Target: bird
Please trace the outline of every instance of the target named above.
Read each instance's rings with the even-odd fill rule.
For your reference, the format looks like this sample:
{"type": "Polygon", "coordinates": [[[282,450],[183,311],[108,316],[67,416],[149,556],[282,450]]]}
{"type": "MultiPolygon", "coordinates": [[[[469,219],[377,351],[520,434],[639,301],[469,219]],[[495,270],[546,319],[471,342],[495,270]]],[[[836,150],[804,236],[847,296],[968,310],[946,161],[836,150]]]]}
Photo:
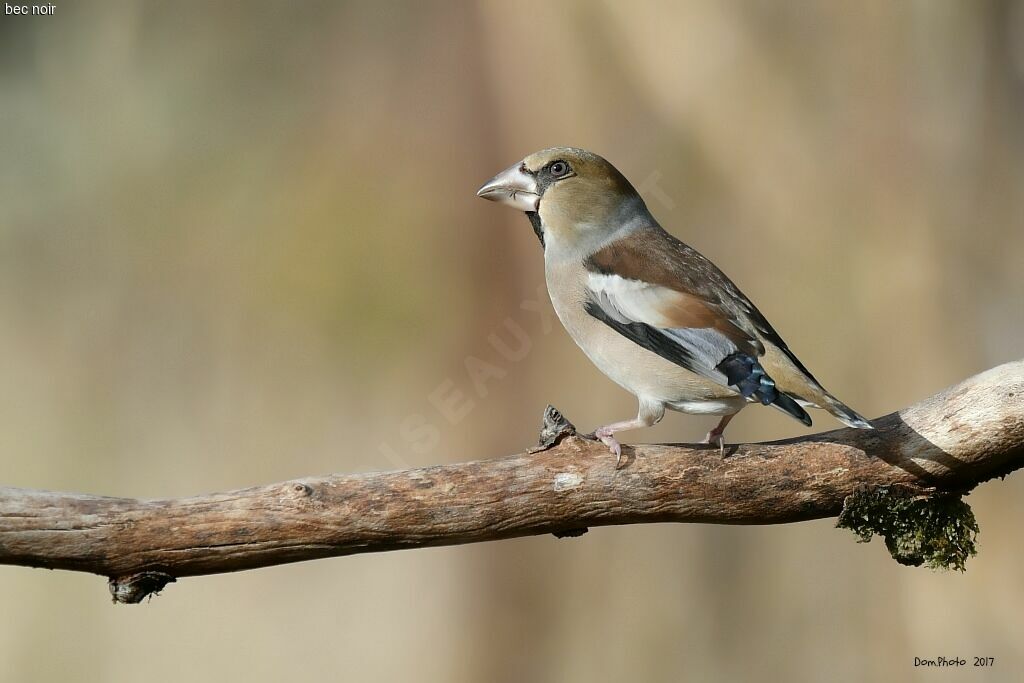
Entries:
{"type": "Polygon", "coordinates": [[[553,147],[533,153],[486,181],[476,195],[525,212],[543,248],[547,291],[558,319],[586,356],[609,378],[638,398],[638,416],[597,427],[591,436],[605,444],[615,456],[618,468],[622,453],[617,433],[652,426],[661,421],[667,410],[721,417],[701,443],[716,445],[724,457],[724,431],[736,413],[755,402],[778,409],[809,427],[813,423],[806,408],[824,409],[847,427],[873,429],[869,421],[824,389],[760,311],[720,269],[699,252],[670,234],[658,223],[633,185],[608,161],[592,152],[572,147],[553,147]]]}

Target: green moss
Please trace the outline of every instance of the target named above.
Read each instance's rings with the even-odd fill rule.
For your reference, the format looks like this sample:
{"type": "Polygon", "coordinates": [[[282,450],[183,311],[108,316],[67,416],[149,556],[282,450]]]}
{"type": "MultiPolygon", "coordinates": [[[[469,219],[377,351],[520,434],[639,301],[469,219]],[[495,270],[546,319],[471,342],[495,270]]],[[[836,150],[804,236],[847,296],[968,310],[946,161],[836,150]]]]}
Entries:
{"type": "Polygon", "coordinates": [[[875,533],[882,536],[891,555],[899,563],[912,566],[926,565],[934,569],[956,569],[964,572],[967,558],[976,555],[975,542],[979,529],[971,508],[957,494],[936,494],[929,496],[914,496],[890,487],[880,487],[847,496],[837,522],[837,527],[849,529],[859,536],[859,542],[868,542],[875,533]]]}

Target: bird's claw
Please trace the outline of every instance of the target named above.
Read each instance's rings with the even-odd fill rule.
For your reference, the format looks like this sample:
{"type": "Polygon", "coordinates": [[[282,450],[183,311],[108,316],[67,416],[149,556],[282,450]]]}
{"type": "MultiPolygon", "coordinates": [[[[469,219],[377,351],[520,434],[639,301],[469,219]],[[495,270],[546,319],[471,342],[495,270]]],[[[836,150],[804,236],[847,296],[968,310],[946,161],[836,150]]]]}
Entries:
{"type": "Polygon", "coordinates": [[[593,433],[593,437],[605,444],[616,457],[616,469],[618,469],[621,463],[622,452],[620,443],[614,438],[613,434],[602,429],[598,429],[593,433]]]}
{"type": "Polygon", "coordinates": [[[721,457],[724,457],[724,432],[716,432],[716,430],[710,430],[701,443],[711,445],[718,445],[721,457]]]}

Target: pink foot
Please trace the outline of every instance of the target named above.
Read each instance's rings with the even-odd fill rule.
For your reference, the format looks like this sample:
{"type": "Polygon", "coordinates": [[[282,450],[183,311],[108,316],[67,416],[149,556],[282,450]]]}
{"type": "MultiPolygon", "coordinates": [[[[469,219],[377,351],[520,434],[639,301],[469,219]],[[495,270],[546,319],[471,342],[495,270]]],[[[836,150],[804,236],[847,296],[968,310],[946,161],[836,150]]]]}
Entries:
{"type": "Polygon", "coordinates": [[[724,457],[724,431],[726,427],[735,415],[734,413],[722,417],[716,427],[709,431],[702,443],[709,444],[718,444],[721,456],[724,457]]]}
{"type": "Polygon", "coordinates": [[[618,469],[621,459],[621,444],[614,438],[613,433],[605,428],[600,428],[594,432],[594,436],[608,447],[612,453],[616,455],[616,469],[618,469]]]}
{"type": "Polygon", "coordinates": [[[709,431],[704,439],[701,443],[710,445],[715,444],[719,446],[720,453],[724,458],[724,430],[712,429],[714,430],[709,431]]]}

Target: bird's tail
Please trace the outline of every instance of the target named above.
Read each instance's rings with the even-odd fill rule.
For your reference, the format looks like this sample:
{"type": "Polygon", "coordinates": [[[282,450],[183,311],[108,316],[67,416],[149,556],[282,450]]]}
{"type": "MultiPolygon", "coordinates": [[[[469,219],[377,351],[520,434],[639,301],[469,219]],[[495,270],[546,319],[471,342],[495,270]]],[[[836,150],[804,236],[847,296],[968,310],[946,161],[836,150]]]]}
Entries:
{"type": "MultiPolygon", "coordinates": [[[[860,429],[874,429],[868,420],[824,390],[813,378],[803,372],[800,376],[803,386],[801,391],[795,391],[785,382],[777,384],[757,359],[747,354],[737,352],[731,354],[718,364],[716,369],[725,375],[729,385],[733,387],[744,397],[778,409],[808,426],[812,424],[811,418],[803,408],[810,407],[824,409],[845,425],[860,429]]],[[[785,379],[787,375],[779,375],[785,379]]]]}
{"type": "Polygon", "coordinates": [[[874,429],[870,422],[864,417],[834,397],[830,394],[826,394],[826,406],[823,408],[841,422],[852,428],[863,429],[874,429]]]}
{"type": "Polygon", "coordinates": [[[807,401],[799,401],[803,405],[819,408],[828,412],[838,420],[849,427],[860,429],[874,429],[873,425],[864,417],[848,406],[843,403],[827,392],[822,390],[814,403],[807,401]]]}
{"type": "Polygon", "coordinates": [[[811,407],[825,410],[845,425],[859,429],[874,429],[869,421],[825,390],[821,385],[787,348],[774,344],[766,344],[766,355],[760,359],[763,365],[775,380],[779,391],[803,407],[811,407]]]}

